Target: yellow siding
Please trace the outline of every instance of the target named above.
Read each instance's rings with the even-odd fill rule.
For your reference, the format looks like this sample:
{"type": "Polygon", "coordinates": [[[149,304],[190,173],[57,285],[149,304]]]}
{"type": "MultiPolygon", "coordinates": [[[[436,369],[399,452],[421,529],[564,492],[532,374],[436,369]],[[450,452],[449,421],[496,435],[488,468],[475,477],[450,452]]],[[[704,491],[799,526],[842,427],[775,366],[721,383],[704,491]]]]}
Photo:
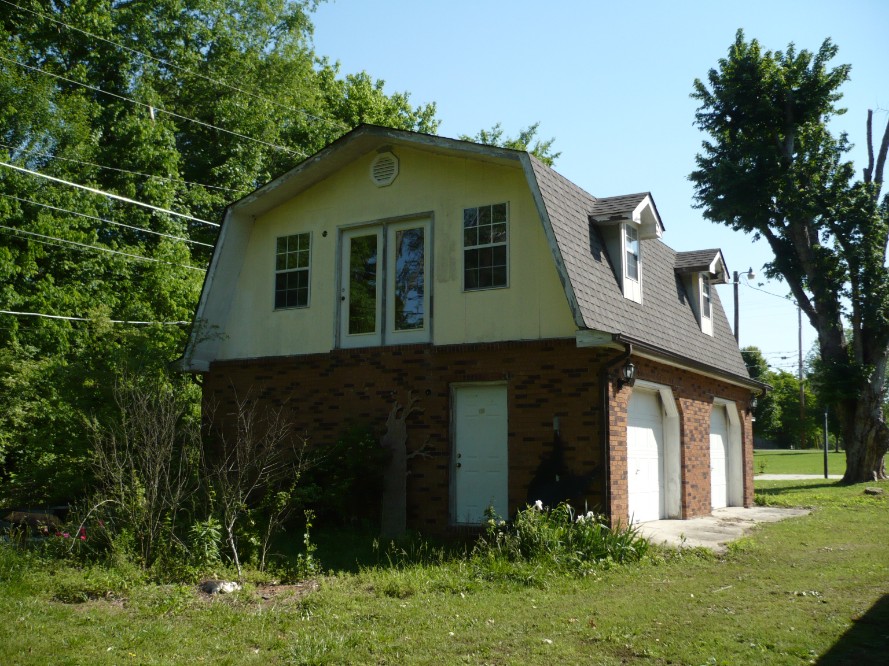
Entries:
{"type": "Polygon", "coordinates": [[[576,329],[540,220],[520,165],[493,164],[399,147],[393,150],[400,162],[400,174],[392,185],[380,189],[370,181],[369,166],[375,154],[366,155],[283,205],[259,217],[253,226],[220,350],[220,359],[244,358],[327,352],[334,346],[339,301],[337,267],[339,230],[347,226],[428,212],[432,220],[433,259],[432,268],[432,342],[438,344],[573,337],[576,329]],[[462,215],[465,207],[509,202],[509,287],[464,293],[462,289],[462,215]],[[274,310],[274,266],[276,237],[307,231],[312,234],[310,303],[307,309],[274,310]]]}

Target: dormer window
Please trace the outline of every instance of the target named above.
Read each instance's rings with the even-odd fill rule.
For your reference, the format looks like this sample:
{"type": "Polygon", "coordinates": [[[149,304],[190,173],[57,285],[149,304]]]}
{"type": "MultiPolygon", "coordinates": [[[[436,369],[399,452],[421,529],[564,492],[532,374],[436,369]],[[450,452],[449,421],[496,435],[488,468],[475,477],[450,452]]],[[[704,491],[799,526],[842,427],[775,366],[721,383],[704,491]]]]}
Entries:
{"type": "Polygon", "coordinates": [[[706,319],[711,319],[711,286],[709,276],[702,276],[702,317],[706,319]]]}
{"type": "Polygon", "coordinates": [[[700,274],[700,321],[702,332],[712,336],[713,335],[711,283],[710,278],[707,274],[700,274]]]}
{"type": "Polygon", "coordinates": [[[717,249],[683,252],[676,254],[674,270],[682,280],[688,299],[688,303],[695,316],[703,333],[710,335],[714,335],[713,316],[713,284],[725,284],[728,272],[721,251],[717,249]]]}
{"type": "Polygon", "coordinates": [[[639,282],[639,245],[638,232],[633,226],[625,225],[625,272],[626,278],[639,282]]]}
{"type": "Polygon", "coordinates": [[[600,229],[619,287],[626,298],[642,305],[643,268],[641,254],[641,240],[659,239],[665,230],[649,193],[641,193],[615,197],[596,199],[589,216],[589,222],[600,229]]]}

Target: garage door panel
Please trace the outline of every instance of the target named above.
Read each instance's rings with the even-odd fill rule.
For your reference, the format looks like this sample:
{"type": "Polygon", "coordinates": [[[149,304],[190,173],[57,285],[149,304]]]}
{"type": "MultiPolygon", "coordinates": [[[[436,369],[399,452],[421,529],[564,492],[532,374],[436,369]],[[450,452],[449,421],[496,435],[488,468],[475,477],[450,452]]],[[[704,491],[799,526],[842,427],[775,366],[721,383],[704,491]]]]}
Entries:
{"type": "Polygon", "coordinates": [[[728,496],[730,467],[729,444],[729,431],[725,408],[720,405],[714,405],[711,412],[710,437],[711,502],[712,508],[721,508],[729,505],[728,496]]]}
{"type": "Polygon", "coordinates": [[[630,519],[634,522],[642,522],[659,519],[664,516],[664,444],[663,413],[659,396],[656,392],[635,390],[628,404],[627,451],[628,498],[630,519]]]}

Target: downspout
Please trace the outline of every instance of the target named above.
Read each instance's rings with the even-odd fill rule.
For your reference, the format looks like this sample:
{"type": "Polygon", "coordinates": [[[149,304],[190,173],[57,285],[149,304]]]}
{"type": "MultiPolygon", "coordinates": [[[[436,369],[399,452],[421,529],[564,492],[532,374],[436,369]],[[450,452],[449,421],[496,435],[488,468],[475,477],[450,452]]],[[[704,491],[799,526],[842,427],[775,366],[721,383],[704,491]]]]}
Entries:
{"type": "Polygon", "coordinates": [[[610,370],[629,360],[633,352],[632,344],[624,342],[624,354],[604,366],[601,374],[602,416],[601,422],[602,436],[603,463],[605,471],[605,502],[606,510],[611,520],[610,465],[610,405],[608,385],[610,370]]]}

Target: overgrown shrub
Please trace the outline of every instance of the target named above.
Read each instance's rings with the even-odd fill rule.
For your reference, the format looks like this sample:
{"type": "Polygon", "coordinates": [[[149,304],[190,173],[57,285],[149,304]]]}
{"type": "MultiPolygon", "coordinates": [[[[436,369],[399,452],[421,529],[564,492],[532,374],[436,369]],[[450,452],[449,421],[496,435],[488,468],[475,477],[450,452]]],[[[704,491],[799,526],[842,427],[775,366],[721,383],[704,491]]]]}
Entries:
{"type": "Polygon", "coordinates": [[[489,508],[486,532],[476,545],[474,555],[477,562],[488,562],[492,566],[501,567],[503,561],[546,565],[547,569],[584,574],[598,564],[624,563],[639,560],[648,552],[649,544],[633,526],[619,526],[612,528],[604,517],[593,512],[577,514],[569,504],[563,503],[551,509],[545,508],[540,501],[518,512],[514,520],[508,523],[498,517],[489,508]]]}
{"type": "Polygon", "coordinates": [[[382,493],[384,468],[387,462],[387,453],[381,446],[378,438],[370,428],[356,426],[348,430],[330,447],[313,442],[312,449],[315,464],[304,473],[297,495],[301,503],[314,511],[319,521],[328,524],[341,524],[355,520],[375,523],[379,522],[380,506],[376,500],[382,493]]]}

